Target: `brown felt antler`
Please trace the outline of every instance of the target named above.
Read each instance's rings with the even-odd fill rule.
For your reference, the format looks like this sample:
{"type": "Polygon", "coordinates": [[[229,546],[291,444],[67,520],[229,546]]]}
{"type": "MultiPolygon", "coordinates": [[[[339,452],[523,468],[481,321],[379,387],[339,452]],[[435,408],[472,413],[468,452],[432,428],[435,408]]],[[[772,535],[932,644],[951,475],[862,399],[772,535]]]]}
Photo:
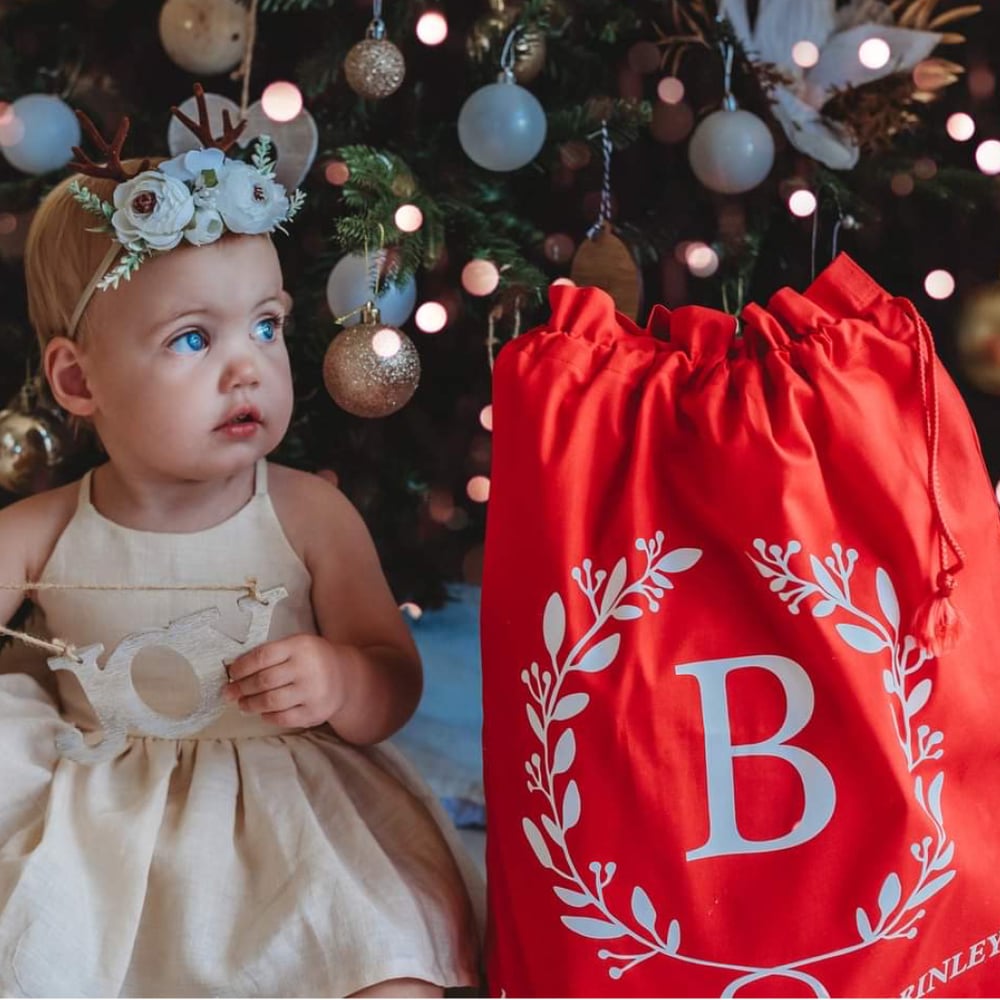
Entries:
{"type": "Polygon", "coordinates": [[[247,126],[247,120],[242,120],[234,126],[228,110],[223,109],[222,114],[224,131],[220,137],[214,137],[207,107],[204,89],[200,83],[195,83],[194,92],[197,104],[199,120],[195,122],[175,106],[171,108],[171,113],[201,141],[203,148],[215,148],[225,152],[234,144],[247,126]]]}
{"type": "Polygon", "coordinates": [[[77,109],[76,114],[87,135],[105,158],[103,162],[93,160],[78,146],[73,146],[72,151],[76,158],[68,166],[79,173],[89,176],[125,181],[148,169],[150,161],[145,159],[131,174],[121,161],[121,151],[130,126],[130,119],[126,116],[122,118],[112,143],[105,140],[89,117],[77,109]]]}

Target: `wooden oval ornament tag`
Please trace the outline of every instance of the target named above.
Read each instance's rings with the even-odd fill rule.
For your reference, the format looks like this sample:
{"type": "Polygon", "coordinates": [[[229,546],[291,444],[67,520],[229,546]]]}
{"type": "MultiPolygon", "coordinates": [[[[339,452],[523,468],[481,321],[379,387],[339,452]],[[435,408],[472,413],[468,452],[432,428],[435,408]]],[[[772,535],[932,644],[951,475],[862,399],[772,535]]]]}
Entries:
{"type": "Polygon", "coordinates": [[[578,286],[593,286],[603,289],[613,298],[617,310],[635,320],[638,314],[641,291],[641,275],[632,253],[621,239],[614,235],[609,222],[605,221],[600,232],[593,238],[587,238],[582,241],[572,261],[570,277],[578,286]]]}

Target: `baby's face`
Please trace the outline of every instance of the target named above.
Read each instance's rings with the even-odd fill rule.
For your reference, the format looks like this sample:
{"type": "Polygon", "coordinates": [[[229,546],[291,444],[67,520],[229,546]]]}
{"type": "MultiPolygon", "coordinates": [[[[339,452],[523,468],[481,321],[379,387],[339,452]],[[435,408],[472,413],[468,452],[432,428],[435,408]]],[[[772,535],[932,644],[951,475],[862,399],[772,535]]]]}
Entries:
{"type": "Polygon", "coordinates": [[[293,406],[290,366],[282,329],[288,305],[276,252],[268,237],[238,235],[201,247],[181,247],[146,260],[130,281],[112,291],[96,292],[88,310],[88,328],[82,363],[96,407],[93,421],[109,456],[155,475],[204,480],[231,475],[277,447],[288,426],[293,406]]]}

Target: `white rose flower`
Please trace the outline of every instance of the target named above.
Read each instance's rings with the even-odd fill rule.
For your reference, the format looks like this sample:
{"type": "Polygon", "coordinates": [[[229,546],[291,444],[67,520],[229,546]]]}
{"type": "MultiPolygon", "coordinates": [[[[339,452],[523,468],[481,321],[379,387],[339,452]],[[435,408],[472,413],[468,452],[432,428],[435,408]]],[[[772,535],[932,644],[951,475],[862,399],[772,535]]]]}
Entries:
{"type": "Polygon", "coordinates": [[[199,246],[214,242],[223,234],[224,228],[223,220],[218,212],[211,209],[198,208],[195,213],[193,223],[183,231],[184,238],[193,245],[199,246]]]}
{"type": "Polygon", "coordinates": [[[129,181],[120,183],[114,190],[113,201],[116,210],[111,221],[119,240],[127,246],[142,245],[154,250],[167,250],[177,246],[183,237],[185,228],[194,216],[195,207],[191,192],[184,182],[158,171],[145,171],[129,181]]]}
{"type": "Polygon", "coordinates": [[[255,234],[270,232],[287,216],[289,209],[289,200],[284,187],[249,164],[237,160],[227,163],[225,171],[220,175],[215,197],[215,206],[229,230],[236,233],[255,234]]]}

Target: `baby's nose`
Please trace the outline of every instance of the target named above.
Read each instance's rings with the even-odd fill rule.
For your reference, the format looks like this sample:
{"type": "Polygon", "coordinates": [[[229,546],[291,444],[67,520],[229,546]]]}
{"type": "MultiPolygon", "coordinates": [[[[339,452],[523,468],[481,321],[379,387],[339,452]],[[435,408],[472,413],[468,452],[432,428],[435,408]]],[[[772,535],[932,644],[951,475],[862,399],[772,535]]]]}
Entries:
{"type": "Polygon", "coordinates": [[[227,367],[223,377],[226,389],[231,389],[251,385],[259,384],[259,374],[256,366],[251,358],[244,356],[232,361],[227,367]]]}

